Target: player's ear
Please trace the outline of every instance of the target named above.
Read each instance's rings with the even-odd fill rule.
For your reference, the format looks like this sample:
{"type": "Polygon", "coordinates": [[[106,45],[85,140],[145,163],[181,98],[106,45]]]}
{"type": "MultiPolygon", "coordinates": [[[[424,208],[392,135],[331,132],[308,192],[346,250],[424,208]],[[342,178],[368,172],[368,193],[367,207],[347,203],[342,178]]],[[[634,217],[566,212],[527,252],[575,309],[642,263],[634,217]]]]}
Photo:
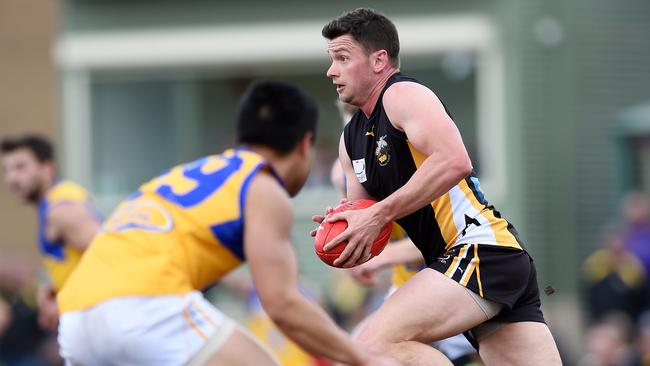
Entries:
{"type": "Polygon", "coordinates": [[[382,49],[377,51],[376,51],[371,54],[371,64],[373,68],[373,71],[377,73],[381,72],[383,69],[389,65],[389,58],[386,50],[382,49]]]}
{"type": "Polygon", "coordinates": [[[55,176],[56,172],[56,170],[53,162],[48,161],[42,163],[42,167],[44,172],[48,177],[52,178],[55,176]]]}

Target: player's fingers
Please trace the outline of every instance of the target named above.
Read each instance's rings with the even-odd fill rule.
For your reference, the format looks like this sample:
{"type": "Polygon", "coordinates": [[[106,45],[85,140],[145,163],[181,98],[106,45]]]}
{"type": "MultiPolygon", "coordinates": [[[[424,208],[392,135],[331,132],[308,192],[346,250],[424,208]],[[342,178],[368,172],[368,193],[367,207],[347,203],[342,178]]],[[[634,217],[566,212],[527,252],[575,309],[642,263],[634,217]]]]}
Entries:
{"type": "Polygon", "coordinates": [[[348,259],[353,253],[356,246],[352,243],[348,242],[345,247],[344,249],[338,257],[333,263],[336,266],[343,267],[342,264],[346,262],[348,259]]]}
{"type": "Polygon", "coordinates": [[[311,218],[312,221],[317,223],[321,223],[324,220],[325,216],[323,215],[313,215],[311,218]]]}
{"type": "MultiPolygon", "coordinates": [[[[352,251],[348,258],[339,262],[341,267],[346,268],[350,268],[356,266],[359,260],[363,253],[364,248],[363,247],[360,243],[356,242],[352,251]]],[[[346,249],[350,246],[350,242],[346,247],[346,249]]]]}
{"type": "Polygon", "coordinates": [[[356,265],[367,262],[372,256],[371,247],[371,245],[366,245],[368,246],[365,246],[359,263],[356,265]]]}
{"type": "Polygon", "coordinates": [[[346,240],[347,240],[349,234],[345,231],[344,231],[338,235],[331,240],[323,246],[323,250],[326,252],[337,246],[337,245],[346,240]]]}
{"type": "Polygon", "coordinates": [[[348,215],[347,216],[347,212],[338,212],[330,215],[325,218],[325,220],[326,222],[331,223],[338,221],[344,220],[348,221],[346,219],[348,215]]]}
{"type": "Polygon", "coordinates": [[[328,214],[333,211],[333,207],[332,206],[328,206],[326,209],[326,214],[328,214]]]}
{"type": "Polygon", "coordinates": [[[339,202],[339,205],[348,202],[348,199],[346,198],[341,198],[339,202]]]}
{"type": "Polygon", "coordinates": [[[311,230],[309,234],[311,237],[315,237],[318,230],[318,228],[314,228],[316,229],[311,230]]]}

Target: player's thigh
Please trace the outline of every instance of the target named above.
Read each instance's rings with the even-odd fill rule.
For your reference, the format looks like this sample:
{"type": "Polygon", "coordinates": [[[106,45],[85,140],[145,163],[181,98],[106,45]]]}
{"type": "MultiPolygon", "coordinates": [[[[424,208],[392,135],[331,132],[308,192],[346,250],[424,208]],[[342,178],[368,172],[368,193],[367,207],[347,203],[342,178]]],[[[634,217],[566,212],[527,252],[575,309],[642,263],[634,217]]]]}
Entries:
{"type": "Polygon", "coordinates": [[[405,340],[411,340],[428,343],[459,334],[487,320],[487,316],[464,287],[442,274],[430,268],[426,268],[417,274],[403,285],[391,296],[387,300],[372,317],[361,336],[362,341],[369,343],[397,342],[405,340]]]}
{"type": "MultiPolygon", "coordinates": [[[[271,366],[278,366],[280,365],[268,351],[252,336],[241,328],[237,327],[217,350],[215,350],[211,356],[207,358],[207,362],[198,361],[198,357],[189,362],[186,366],[196,366],[200,365],[213,366],[244,366],[248,365],[271,366]]],[[[197,356],[199,356],[203,353],[201,350],[197,356]]]]}
{"type": "Polygon", "coordinates": [[[546,324],[538,322],[518,322],[505,324],[493,333],[480,341],[479,342],[479,354],[487,366],[497,365],[500,366],[513,366],[517,365],[536,366],[556,366],[562,364],[557,347],[551,334],[546,324]]]}

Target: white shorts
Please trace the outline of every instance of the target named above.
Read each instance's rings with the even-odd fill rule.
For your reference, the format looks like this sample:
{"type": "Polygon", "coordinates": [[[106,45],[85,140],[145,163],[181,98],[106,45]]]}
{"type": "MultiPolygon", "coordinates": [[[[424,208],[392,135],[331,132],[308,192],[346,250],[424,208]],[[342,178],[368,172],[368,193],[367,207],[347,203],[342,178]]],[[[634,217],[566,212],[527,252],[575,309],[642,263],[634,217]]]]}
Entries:
{"type": "Polygon", "coordinates": [[[226,341],[235,328],[235,323],[214,307],[197,290],[184,295],[178,295],[143,297],[122,297],[105,301],[87,310],[66,313],[61,316],[59,328],[59,342],[61,354],[67,365],[184,365],[210,340],[210,346],[214,351],[226,341]]]}

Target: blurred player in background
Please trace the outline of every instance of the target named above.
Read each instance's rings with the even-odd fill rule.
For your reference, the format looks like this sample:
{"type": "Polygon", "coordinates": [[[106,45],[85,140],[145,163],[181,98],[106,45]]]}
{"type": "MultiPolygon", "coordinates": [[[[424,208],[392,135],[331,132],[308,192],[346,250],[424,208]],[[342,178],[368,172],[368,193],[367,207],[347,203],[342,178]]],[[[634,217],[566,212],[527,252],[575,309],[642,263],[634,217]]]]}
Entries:
{"type": "MultiPolygon", "coordinates": [[[[409,279],[426,267],[422,254],[408,237],[405,232],[397,223],[393,222],[393,228],[389,245],[384,249],[380,255],[358,266],[349,269],[348,273],[359,283],[365,286],[374,286],[378,284],[377,274],[387,268],[391,268],[391,287],[386,295],[386,299],[409,279]]],[[[457,335],[431,344],[445,354],[455,366],[471,365],[477,356],[476,351],[461,333],[457,335]]],[[[331,172],[331,182],[337,190],[342,198],[346,197],[346,188],[345,175],[338,159],[333,164],[331,172]]],[[[337,100],[337,105],[344,127],[357,111],[359,107],[337,100]]],[[[354,335],[358,335],[363,329],[371,315],[355,327],[354,335]]]]}
{"type": "Polygon", "coordinates": [[[39,288],[37,298],[40,325],[46,330],[57,330],[59,315],[55,296],[61,289],[69,276],[79,262],[82,254],[98,231],[99,227],[99,217],[92,205],[89,193],[82,187],[74,182],[58,179],[54,159],[54,152],[51,142],[46,138],[36,135],[27,135],[13,138],[7,136],[0,144],[4,180],[12,193],[28,204],[36,206],[38,213],[38,245],[48,277],[39,288]]]}
{"type": "Polygon", "coordinates": [[[242,100],[238,116],[237,133],[238,147],[173,168],[144,184],[121,204],[106,222],[58,299],[62,313],[59,335],[63,355],[70,364],[93,365],[277,365],[272,356],[251,336],[208,302],[198,290],[203,289],[246,261],[265,311],[288,336],[308,352],[352,365],[391,365],[395,363],[368,353],[340,329],[323,310],[300,293],[297,283],[297,263],[290,240],[292,217],[290,197],[298,193],[308,176],[316,127],[317,107],[314,100],[292,85],[276,82],[262,82],[253,86],[242,100]]]}
{"type": "MultiPolygon", "coordinates": [[[[240,271],[234,271],[219,281],[218,286],[227,288],[232,293],[238,297],[246,304],[246,313],[244,323],[253,336],[269,349],[269,350],[277,359],[280,364],[284,366],[331,366],[330,362],[323,359],[314,357],[303,350],[294,342],[287,338],[274,323],[262,306],[259,296],[249,276],[240,271]]],[[[299,290],[309,298],[314,299],[310,296],[311,292],[302,283],[299,290]]]]}
{"type": "MultiPolygon", "coordinates": [[[[484,198],[458,130],[446,109],[434,93],[415,79],[399,74],[399,41],[395,25],[384,16],[370,9],[358,9],[339,16],[323,27],[322,35],[329,40],[328,51],[332,62],[327,74],[335,86],[340,100],[359,107],[341,137],[339,156],[346,178],[346,191],[349,199],[374,198],[378,203],[366,209],[341,212],[329,217],[327,221],[347,220],[348,228],[325,246],[325,251],[348,239],[348,245],[334,264],[351,268],[369,260],[371,243],[384,225],[396,220],[420,250],[428,266],[406,282],[377,311],[361,335],[361,340],[373,349],[392,356],[409,365],[450,365],[449,360],[428,344],[462,332],[476,344],[482,359],[488,365],[561,365],[557,348],[542,315],[534,265],[531,258],[523,248],[515,229],[484,198]]],[[[317,215],[314,221],[321,222],[324,217],[317,215]]]]}

